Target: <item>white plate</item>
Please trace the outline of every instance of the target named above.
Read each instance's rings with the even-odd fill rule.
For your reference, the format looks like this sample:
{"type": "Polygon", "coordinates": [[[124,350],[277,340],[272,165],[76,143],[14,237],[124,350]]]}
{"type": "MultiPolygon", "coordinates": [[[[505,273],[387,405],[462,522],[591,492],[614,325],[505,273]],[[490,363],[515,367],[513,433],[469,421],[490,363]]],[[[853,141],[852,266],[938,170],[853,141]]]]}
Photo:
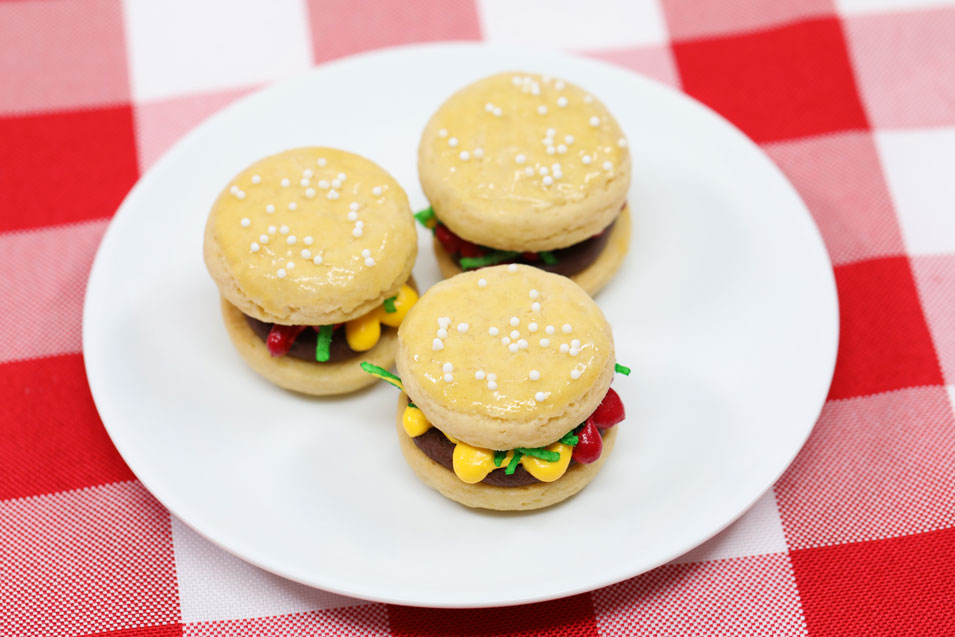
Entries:
{"type": "MultiPolygon", "coordinates": [[[[88,378],[99,413],[118,450],[141,481],[175,514],[207,538],[256,565],[294,580],[347,595],[402,604],[454,607],[505,605],[565,596],[615,582],[660,565],[707,539],[735,519],[769,487],[803,444],[824,402],[834,365],[838,328],[835,284],[820,236],[795,191],[763,153],[736,129],[701,105],[660,84],[602,63],[554,53],[456,43],[392,49],[331,63],[244,99],[191,132],[141,179],[116,214],[96,257],[86,297],[83,338],[88,378]],[[630,257],[598,300],[614,326],[619,361],[633,367],[632,376],[614,381],[628,409],[613,456],[597,479],[577,497],[546,511],[515,515],[480,513],[459,506],[422,485],[403,461],[393,431],[396,391],[386,384],[336,400],[309,399],[277,389],[248,370],[228,341],[219,312],[217,291],[203,267],[201,245],[206,212],[222,185],[249,162],[282,149],[311,144],[343,147],[374,159],[404,184],[415,207],[426,206],[416,175],[416,147],[424,122],[449,93],[477,78],[507,68],[535,70],[565,77],[593,90],[617,116],[632,144],[634,177],[630,200],[635,223],[630,257]]],[[[424,288],[437,280],[437,269],[424,231],[415,275],[424,288]]]]}

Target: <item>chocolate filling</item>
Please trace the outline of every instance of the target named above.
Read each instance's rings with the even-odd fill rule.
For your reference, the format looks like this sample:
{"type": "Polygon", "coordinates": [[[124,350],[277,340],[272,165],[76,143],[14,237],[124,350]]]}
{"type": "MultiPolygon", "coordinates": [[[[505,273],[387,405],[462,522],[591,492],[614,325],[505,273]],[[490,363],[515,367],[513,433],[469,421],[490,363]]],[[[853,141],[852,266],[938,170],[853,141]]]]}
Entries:
{"type": "MultiPolygon", "coordinates": [[[[285,356],[309,362],[316,362],[316,351],[318,332],[309,326],[296,337],[290,349],[285,356]]],[[[356,352],[349,347],[343,328],[334,329],[330,346],[328,364],[352,359],[359,356],[363,352],[356,352]]],[[[252,317],[245,315],[248,324],[259,339],[265,343],[273,324],[260,321],[252,317]]],[[[391,329],[382,324],[382,330],[391,329]]]]}

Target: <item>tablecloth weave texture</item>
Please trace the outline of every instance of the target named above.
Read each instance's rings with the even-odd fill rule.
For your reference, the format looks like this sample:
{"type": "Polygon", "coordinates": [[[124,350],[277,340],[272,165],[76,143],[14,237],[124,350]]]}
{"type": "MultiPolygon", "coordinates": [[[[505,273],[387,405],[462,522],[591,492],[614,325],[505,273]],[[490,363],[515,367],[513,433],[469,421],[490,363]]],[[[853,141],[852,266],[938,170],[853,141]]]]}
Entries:
{"type": "Polygon", "coordinates": [[[448,0],[276,0],[272,2],[65,0],[0,2],[0,635],[105,635],[130,637],[339,634],[750,635],[955,635],[955,46],[955,4],[893,0],[724,0],[448,0]],[[110,443],[93,405],[82,368],[81,303],[92,257],[113,212],[136,180],[176,139],[213,112],[250,91],[329,59],[386,45],[453,38],[562,48],[600,58],[669,83],[713,107],[753,138],[786,173],[811,209],[833,261],[841,306],[841,344],[830,396],[809,442],[771,491],[728,530],[675,562],[608,588],[558,601],[506,609],[448,611],[373,604],[299,586],[255,568],[214,547],[170,515],[135,478],[110,443]]]}

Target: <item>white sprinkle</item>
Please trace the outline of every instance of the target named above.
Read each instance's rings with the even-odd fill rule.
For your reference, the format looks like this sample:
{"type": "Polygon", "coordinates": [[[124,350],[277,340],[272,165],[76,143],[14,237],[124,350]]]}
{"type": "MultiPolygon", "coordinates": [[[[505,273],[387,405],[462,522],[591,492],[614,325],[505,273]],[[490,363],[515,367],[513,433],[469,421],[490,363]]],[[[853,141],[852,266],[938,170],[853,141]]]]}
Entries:
{"type": "Polygon", "coordinates": [[[581,344],[580,340],[576,339],[572,339],[570,346],[573,348],[578,348],[582,345],[581,344]]]}
{"type": "Polygon", "coordinates": [[[323,262],[323,257],[320,255],[316,255],[313,259],[313,263],[317,265],[321,265],[323,262]]]}
{"type": "Polygon", "coordinates": [[[305,236],[303,239],[304,244],[310,247],[313,243],[313,238],[309,235],[310,236],[305,236]]]}
{"type": "Polygon", "coordinates": [[[279,232],[282,234],[287,234],[289,233],[289,229],[287,225],[283,225],[279,228],[279,232]]]}
{"type": "Polygon", "coordinates": [[[554,146],[548,146],[546,149],[547,154],[552,155],[556,154],[556,150],[554,146]]]}
{"type": "Polygon", "coordinates": [[[541,308],[541,306],[539,302],[533,302],[531,306],[532,311],[536,312],[540,312],[541,308]]]}
{"type": "Polygon", "coordinates": [[[528,326],[528,331],[532,333],[534,333],[538,330],[538,326],[536,322],[531,322],[528,326]]]}
{"type": "Polygon", "coordinates": [[[556,129],[551,127],[552,128],[549,128],[545,131],[546,135],[546,137],[551,138],[555,136],[556,134],[556,129]]]}
{"type": "Polygon", "coordinates": [[[508,265],[508,272],[515,273],[518,269],[518,265],[513,263],[508,265]]]}
{"type": "Polygon", "coordinates": [[[304,178],[300,180],[300,184],[303,188],[310,185],[310,180],[306,178],[304,178]]]}
{"type": "Polygon", "coordinates": [[[373,267],[376,263],[374,259],[370,257],[369,257],[365,259],[365,265],[369,267],[373,267]]]}
{"type": "Polygon", "coordinates": [[[510,333],[510,337],[515,340],[519,338],[520,334],[521,333],[517,330],[512,330],[510,333]]]}
{"type": "Polygon", "coordinates": [[[355,228],[354,226],[352,233],[353,237],[361,237],[363,233],[363,231],[361,227],[356,226],[355,228]]]}
{"type": "Polygon", "coordinates": [[[320,189],[326,190],[330,188],[330,183],[326,180],[323,179],[318,182],[318,185],[320,189]]]}
{"type": "Polygon", "coordinates": [[[250,251],[254,253],[259,251],[260,247],[260,245],[256,242],[252,242],[250,245],[250,251]]]}
{"type": "Polygon", "coordinates": [[[230,188],[229,192],[234,195],[238,193],[240,189],[237,185],[232,185],[230,188]]]}
{"type": "Polygon", "coordinates": [[[512,84],[516,86],[520,86],[522,83],[522,78],[519,76],[513,76],[512,79],[512,84]]]}
{"type": "Polygon", "coordinates": [[[567,98],[563,96],[559,96],[557,100],[557,105],[562,108],[567,106],[568,102],[567,98]]]}
{"type": "Polygon", "coordinates": [[[498,376],[494,373],[491,373],[487,374],[487,379],[490,381],[496,381],[497,377],[498,376]]]}
{"type": "Polygon", "coordinates": [[[539,295],[539,291],[535,289],[531,289],[529,292],[529,297],[532,299],[537,299],[539,295]]]}
{"type": "Polygon", "coordinates": [[[473,152],[473,156],[476,158],[480,159],[484,156],[484,152],[482,148],[475,148],[473,152]]]}
{"type": "Polygon", "coordinates": [[[337,174],[336,179],[339,181],[343,182],[347,180],[347,174],[341,172],[337,174]]]}
{"type": "Polygon", "coordinates": [[[501,343],[504,345],[508,345],[511,341],[511,339],[509,337],[505,336],[501,338],[501,343]]]}
{"type": "Polygon", "coordinates": [[[567,334],[571,333],[572,329],[572,326],[568,323],[566,323],[562,325],[561,329],[563,333],[567,334]]]}
{"type": "Polygon", "coordinates": [[[493,111],[493,115],[497,117],[501,117],[502,115],[502,109],[499,107],[495,107],[493,111]]]}
{"type": "Polygon", "coordinates": [[[444,346],[442,341],[438,338],[434,338],[432,344],[432,350],[435,351],[439,351],[443,350],[444,346]]]}
{"type": "Polygon", "coordinates": [[[559,347],[559,351],[562,353],[566,353],[569,351],[569,347],[567,343],[562,343],[559,347]]]}
{"type": "Polygon", "coordinates": [[[446,373],[453,372],[453,364],[449,362],[445,362],[442,368],[442,371],[446,373]]]}
{"type": "Polygon", "coordinates": [[[545,105],[542,105],[538,106],[537,111],[539,115],[546,115],[548,111],[547,107],[545,105]]]}
{"type": "Polygon", "coordinates": [[[627,140],[622,137],[618,139],[618,147],[623,148],[627,147],[627,140]]]}
{"type": "Polygon", "coordinates": [[[467,332],[469,328],[469,324],[467,323],[462,323],[464,322],[457,324],[457,331],[462,334],[466,333],[467,332]]]}
{"type": "Polygon", "coordinates": [[[466,161],[470,158],[470,154],[466,151],[461,151],[459,154],[459,158],[464,161],[466,161]]]}
{"type": "Polygon", "coordinates": [[[580,378],[581,373],[578,369],[574,368],[576,369],[571,370],[570,375],[571,378],[576,380],[580,378]]]}
{"type": "Polygon", "coordinates": [[[325,158],[318,158],[316,163],[319,167],[323,167],[325,166],[327,162],[325,158]]]}
{"type": "Polygon", "coordinates": [[[557,147],[557,153],[560,154],[565,154],[567,151],[567,146],[563,144],[559,144],[557,147]]]}
{"type": "Polygon", "coordinates": [[[336,200],[340,197],[339,193],[335,190],[330,190],[327,195],[328,200],[336,200]]]}
{"type": "Polygon", "coordinates": [[[525,168],[525,174],[528,176],[533,176],[535,173],[534,168],[530,166],[529,166],[525,168]]]}
{"type": "Polygon", "coordinates": [[[520,322],[519,318],[515,316],[510,318],[509,322],[512,327],[514,327],[518,326],[520,322]]]}
{"type": "Polygon", "coordinates": [[[302,249],[300,253],[300,256],[305,259],[310,259],[312,255],[311,256],[311,251],[307,249],[302,249]]]}
{"type": "Polygon", "coordinates": [[[274,225],[270,225],[267,230],[269,234],[273,234],[273,236],[276,232],[276,228],[274,225]]]}
{"type": "Polygon", "coordinates": [[[494,106],[492,103],[488,102],[489,103],[486,103],[484,108],[486,112],[492,112],[494,108],[494,106]]]}
{"type": "Polygon", "coordinates": [[[333,179],[331,183],[332,188],[341,188],[343,182],[339,179],[333,179]]]}
{"type": "Polygon", "coordinates": [[[537,392],[535,395],[535,399],[537,402],[541,402],[545,400],[547,396],[547,394],[543,392],[537,392]]]}
{"type": "Polygon", "coordinates": [[[287,178],[283,178],[280,183],[282,187],[289,187],[290,185],[290,180],[287,178]]]}
{"type": "Polygon", "coordinates": [[[281,268],[277,270],[276,275],[280,278],[284,278],[286,275],[286,270],[281,268]]]}
{"type": "Polygon", "coordinates": [[[474,376],[476,380],[483,380],[485,377],[485,372],[482,370],[479,370],[475,371],[474,376]]]}
{"type": "Polygon", "coordinates": [[[380,196],[382,193],[382,188],[379,186],[375,186],[372,190],[372,194],[376,196],[380,196]]]}
{"type": "Polygon", "coordinates": [[[559,90],[563,90],[564,87],[565,89],[565,83],[561,80],[557,80],[554,84],[555,89],[559,90]]]}
{"type": "Polygon", "coordinates": [[[315,197],[316,191],[312,188],[307,188],[305,192],[306,197],[310,199],[315,197]]]}
{"type": "Polygon", "coordinates": [[[364,224],[364,222],[360,219],[355,222],[355,226],[361,228],[363,228],[364,224]]]}
{"type": "Polygon", "coordinates": [[[240,222],[241,226],[243,227],[247,227],[251,224],[251,220],[248,218],[242,218],[240,222]]]}
{"type": "Polygon", "coordinates": [[[526,158],[524,154],[518,154],[515,158],[515,162],[520,165],[525,163],[526,162],[526,158]]]}
{"type": "Polygon", "coordinates": [[[478,280],[477,284],[479,288],[484,288],[488,285],[486,279],[482,278],[478,280]]]}
{"type": "Polygon", "coordinates": [[[586,155],[582,156],[581,160],[583,164],[588,165],[592,162],[592,157],[589,155],[586,155]]]}
{"type": "Polygon", "coordinates": [[[600,125],[600,118],[597,116],[592,116],[589,121],[589,123],[592,127],[596,127],[600,125]]]}
{"type": "Polygon", "coordinates": [[[535,381],[539,380],[541,376],[540,372],[537,370],[532,370],[529,372],[529,376],[530,380],[535,381]]]}
{"type": "Polygon", "coordinates": [[[289,270],[294,269],[295,265],[295,263],[291,261],[287,261],[285,268],[289,270]]]}
{"type": "Polygon", "coordinates": [[[570,145],[574,143],[575,139],[572,135],[566,135],[564,139],[565,143],[568,145],[570,145]]]}
{"type": "Polygon", "coordinates": [[[438,133],[439,137],[443,138],[447,137],[448,133],[447,129],[441,128],[443,129],[439,129],[438,133]]]}
{"type": "Polygon", "coordinates": [[[548,176],[543,177],[542,182],[544,186],[549,186],[553,184],[553,177],[552,177],[548,175],[548,176]]]}
{"type": "Polygon", "coordinates": [[[444,374],[443,379],[446,383],[452,383],[454,379],[452,374],[451,373],[448,373],[444,374]]]}
{"type": "Polygon", "coordinates": [[[494,337],[498,336],[499,334],[499,329],[496,327],[493,327],[493,326],[489,328],[489,334],[494,337]]]}
{"type": "Polygon", "coordinates": [[[311,169],[305,169],[303,172],[303,177],[308,179],[312,177],[314,173],[311,169]]]}
{"type": "Polygon", "coordinates": [[[497,383],[493,381],[488,381],[487,386],[488,389],[493,391],[497,389],[498,387],[497,383]]]}
{"type": "Polygon", "coordinates": [[[439,328],[436,332],[437,337],[443,339],[444,339],[448,337],[448,333],[446,329],[444,328],[439,328]]]}
{"type": "Polygon", "coordinates": [[[577,348],[571,347],[568,352],[570,356],[577,356],[579,353],[579,349],[577,348]]]}
{"type": "Polygon", "coordinates": [[[458,146],[458,139],[454,137],[451,137],[448,141],[448,145],[453,148],[458,146]]]}
{"type": "Polygon", "coordinates": [[[613,166],[612,162],[608,160],[602,164],[603,169],[608,171],[612,170],[613,166]]]}
{"type": "Polygon", "coordinates": [[[361,205],[357,202],[353,202],[349,204],[349,210],[352,211],[358,211],[361,205]]]}
{"type": "Polygon", "coordinates": [[[553,335],[556,331],[553,325],[547,325],[545,329],[546,334],[551,335],[553,335]]]}
{"type": "Polygon", "coordinates": [[[518,351],[519,347],[517,343],[512,343],[508,346],[508,350],[512,353],[516,353],[518,351]]]}
{"type": "Polygon", "coordinates": [[[272,204],[268,204],[266,207],[266,213],[271,214],[275,212],[275,206],[272,204]]]}
{"type": "Polygon", "coordinates": [[[296,210],[297,206],[296,202],[291,202],[288,204],[288,208],[291,212],[292,211],[296,210]]]}
{"type": "Polygon", "coordinates": [[[538,344],[542,347],[548,347],[550,344],[550,340],[546,338],[541,338],[538,344]]]}
{"type": "Polygon", "coordinates": [[[438,322],[439,327],[445,328],[449,327],[451,323],[451,319],[448,317],[439,317],[437,322],[438,322]]]}
{"type": "Polygon", "coordinates": [[[528,342],[524,339],[519,339],[517,342],[518,347],[521,349],[527,349],[529,345],[528,346],[528,342]]]}
{"type": "Polygon", "coordinates": [[[538,171],[538,173],[542,176],[546,175],[549,173],[549,169],[545,166],[541,166],[538,171]]]}
{"type": "Polygon", "coordinates": [[[366,258],[370,256],[371,256],[371,254],[370,249],[366,249],[368,248],[361,250],[361,256],[366,258]]]}
{"type": "Polygon", "coordinates": [[[357,220],[358,216],[357,212],[353,211],[350,211],[347,215],[348,220],[353,222],[357,220]]]}
{"type": "Polygon", "coordinates": [[[584,99],[583,97],[585,103],[589,104],[593,102],[593,97],[590,95],[585,95],[584,99]]]}
{"type": "Polygon", "coordinates": [[[261,234],[259,238],[259,242],[262,244],[267,244],[269,241],[269,236],[265,234],[261,234]]]}
{"type": "Polygon", "coordinates": [[[258,184],[262,181],[260,175],[257,174],[252,176],[251,181],[254,184],[258,184]]]}
{"type": "Polygon", "coordinates": [[[296,243],[297,239],[295,235],[289,235],[286,240],[288,245],[293,245],[296,243]]]}

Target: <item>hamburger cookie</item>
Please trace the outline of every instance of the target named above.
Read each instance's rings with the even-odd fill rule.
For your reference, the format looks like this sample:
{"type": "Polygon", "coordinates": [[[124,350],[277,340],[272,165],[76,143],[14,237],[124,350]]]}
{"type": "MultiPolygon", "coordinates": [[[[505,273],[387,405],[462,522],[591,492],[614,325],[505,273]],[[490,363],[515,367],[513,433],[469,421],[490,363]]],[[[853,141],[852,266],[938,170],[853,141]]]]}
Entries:
{"type": "Polygon", "coordinates": [[[289,150],[257,161],[234,177],[214,203],[205,228],[204,257],[207,269],[219,288],[225,325],[234,345],[251,368],[280,387],[314,395],[348,393],[373,382],[357,365],[363,358],[387,368],[392,364],[397,346],[396,329],[418,297],[410,274],[417,252],[414,222],[405,193],[393,178],[377,165],[358,155],[330,148],[311,147],[289,150]]]}
{"type": "Polygon", "coordinates": [[[417,217],[435,231],[434,247],[444,276],[490,265],[513,262],[531,265],[573,278],[592,295],[602,288],[619,268],[629,247],[630,217],[626,202],[630,181],[630,154],[622,130],[604,105],[581,88],[558,79],[528,73],[505,73],[485,78],[458,91],[441,106],[426,125],[419,144],[418,163],[420,181],[432,206],[417,217]]]}

